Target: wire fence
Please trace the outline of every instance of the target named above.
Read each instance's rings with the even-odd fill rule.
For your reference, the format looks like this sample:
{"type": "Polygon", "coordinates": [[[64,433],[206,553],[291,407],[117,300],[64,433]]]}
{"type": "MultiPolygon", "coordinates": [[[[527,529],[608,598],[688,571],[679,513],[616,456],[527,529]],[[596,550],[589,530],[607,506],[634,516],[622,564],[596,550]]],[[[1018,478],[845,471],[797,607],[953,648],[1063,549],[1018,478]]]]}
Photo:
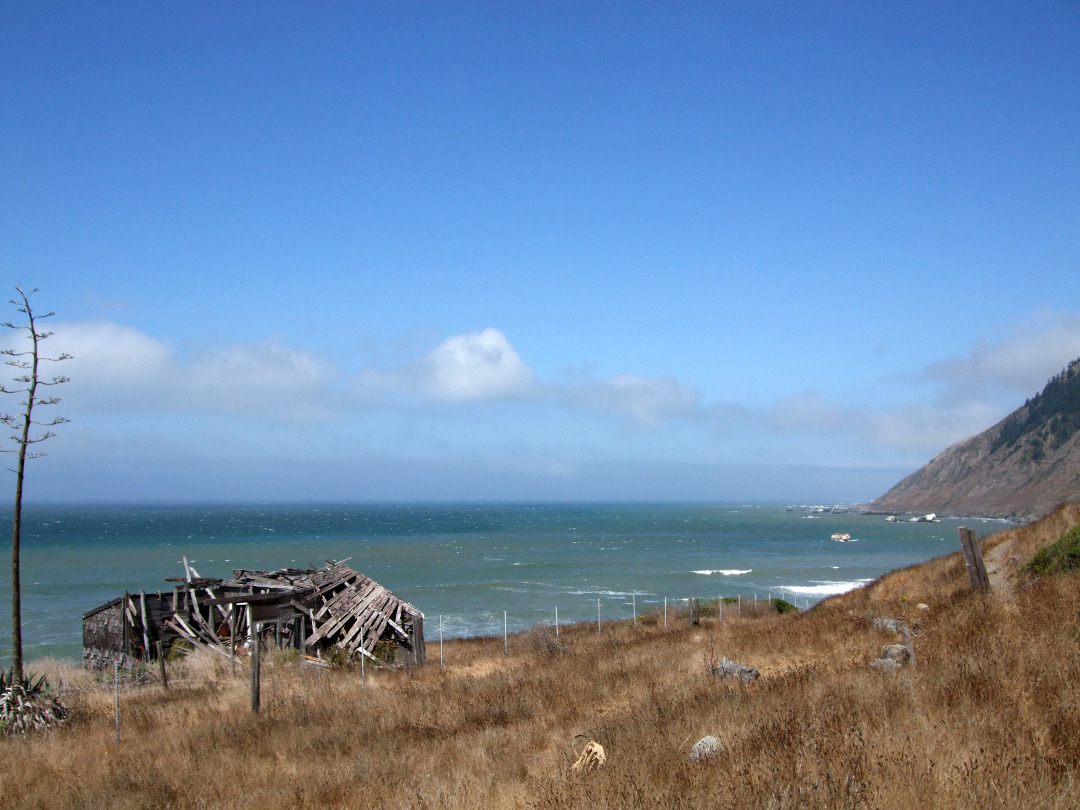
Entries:
{"type": "Polygon", "coordinates": [[[447,640],[466,638],[494,638],[501,635],[504,642],[504,654],[509,655],[509,638],[539,625],[553,627],[557,638],[566,624],[582,625],[593,622],[598,635],[602,635],[605,622],[628,622],[635,625],[670,627],[690,620],[704,618],[719,620],[754,617],[809,610],[820,600],[804,594],[791,594],[778,590],[761,599],[756,594],[746,597],[742,595],[706,597],[652,597],[649,601],[638,604],[638,594],[632,594],[629,602],[622,598],[605,600],[598,596],[592,619],[587,618],[579,605],[568,620],[564,607],[562,623],[559,617],[560,606],[554,605],[548,610],[532,610],[514,615],[507,608],[501,611],[501,618],[494,612],[467,615],[438,614],[437,629],[440,646],[440,665],[444,663],[443,643],[447,640]]]}

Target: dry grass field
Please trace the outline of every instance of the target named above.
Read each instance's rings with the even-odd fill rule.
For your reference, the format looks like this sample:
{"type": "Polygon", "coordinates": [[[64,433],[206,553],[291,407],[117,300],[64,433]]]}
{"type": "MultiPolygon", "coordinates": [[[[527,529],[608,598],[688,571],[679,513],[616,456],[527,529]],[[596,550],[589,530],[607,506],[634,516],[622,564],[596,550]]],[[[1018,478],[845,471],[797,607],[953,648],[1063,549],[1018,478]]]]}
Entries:
{"type": "Polygon", "coordinates": [[[598,638],[595,624],[564,628],[559,639],[540,627],[512,638],[505,657],[502,638],[455,641],[446,645],[446,668],[440,671],[437,643],[429,646],[429,664],[418,669],[368,672],[365,689],[358,670],[325,670],[268,654],[260,715],[249,713],[247,675],[242,665],[234,675],[227,660],[196,657],[172,664],[170,690],[155,684],[126,688],[121,695],[122,741],[115,741],[112,689],[83,672],[57,667],[52,676],[72,711],[65,729],[0,740],[0,808],[630,808],[1080,808],[1080,573],[1056,575],[1033,581],[1016,572],[1034,552],[1080,520],[1080,506],[1068,505],[1036,524],[1003,532],[983,544],[995,586],[990,595],[970,592],[960,553],[892,573],[855,592],[827,600],[804,614],[709,618],[696,628],[682,621],[605,624],[598,638]],[[884,646],[901,639],[872,625],[875,616],[919,624],[914,643],[917,667],[885,675],[868,667],[884,646]],[[722,655],[754,667],[762,676],[750,684],[712,678],[708,669],[722,655]],[[607,764],[589,773],[569,769],[590,738],[604,745],[607,764]],[[720,738],[720,752],[703,762],[688,762],[690,747],[707,733],[720,738]]]}

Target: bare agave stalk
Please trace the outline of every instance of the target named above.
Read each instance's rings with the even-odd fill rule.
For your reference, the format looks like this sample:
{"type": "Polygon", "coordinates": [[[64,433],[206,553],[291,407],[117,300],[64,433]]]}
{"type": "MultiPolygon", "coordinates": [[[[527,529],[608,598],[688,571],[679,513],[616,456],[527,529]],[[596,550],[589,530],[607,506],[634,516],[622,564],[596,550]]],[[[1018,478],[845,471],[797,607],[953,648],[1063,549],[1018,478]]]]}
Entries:
{"type": "Polygon", "coordinates": [[[37,422],[31,419],[35,405],[52,405],[60,402],[57,397],[41,398],[38,393],[39,387],[57,385],[69,381],[67,377],[57,376],[44,380],[38,375],[41,362],[58,362],[72,357],[64,352],[56,357],[45,357],[40,354],[40,343],[53,333],[39,331],[35,321],[52,316],[52,312],[38,316],[34,314],[28,296],[37,290],[25,293],[20,285],[15,285],[20,298],[10,300],[27,319],[27,324],[20,326],[7,321],[2,325],[25,334],[32,343],[27,351],[18,351],[13,348],[0,351],[11,359],[5,362],[21,372],[13,380],[21,386],[11,387],[0,385],[0,393],[25,395],[20,414],[0,414],[0,423],[13,430],[14,448],[0,448],[0,452],[17,453],[17,465],[13,470],[16,474],[16,485],[13,524],[12,554],[12,680],[17,683],[23,681],[23,659],[21,625],[20,549],[22,496],[27,459],[45,456],[44,452],[31,452],[30,447],[56,435],[49,428],[70,421],[62,416],[46,422],[37,422]],[[45,429],[40,435],[31,436],[31,425],[45,429]]]}

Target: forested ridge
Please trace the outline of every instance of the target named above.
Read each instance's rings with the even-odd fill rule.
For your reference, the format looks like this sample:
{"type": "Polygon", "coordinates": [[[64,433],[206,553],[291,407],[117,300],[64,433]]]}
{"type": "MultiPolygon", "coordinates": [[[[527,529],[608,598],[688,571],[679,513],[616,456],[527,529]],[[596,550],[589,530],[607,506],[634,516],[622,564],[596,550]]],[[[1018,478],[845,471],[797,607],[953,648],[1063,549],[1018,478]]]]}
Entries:
{"type": "Polygon", "coordinates": [[[1048,450],[1056,450],[1065,444],[1080,428],[1080,358],[1048,381],[1042,392],[1037,394],[1003,421],[998,435],[992,444],[991,453],[1003,447],[1010,448],[1026,435],[1031,436],[1029,453],[1032,461],[1040,461],[1048,450]]]}

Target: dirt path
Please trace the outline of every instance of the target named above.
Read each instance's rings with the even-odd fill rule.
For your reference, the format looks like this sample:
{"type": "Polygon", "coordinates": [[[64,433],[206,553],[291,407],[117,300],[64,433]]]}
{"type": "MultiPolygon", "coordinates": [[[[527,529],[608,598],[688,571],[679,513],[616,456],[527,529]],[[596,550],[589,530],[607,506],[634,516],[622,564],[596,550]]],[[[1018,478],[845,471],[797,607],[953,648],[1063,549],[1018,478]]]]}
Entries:
{"type": "Polygon", "coordinates": [[[984,560],[992,592],[1010,593],[1017,587],[1020,562],[1014,554],[1015,537],[1010,537],[996,545],[984,554],[984,560]]]}

